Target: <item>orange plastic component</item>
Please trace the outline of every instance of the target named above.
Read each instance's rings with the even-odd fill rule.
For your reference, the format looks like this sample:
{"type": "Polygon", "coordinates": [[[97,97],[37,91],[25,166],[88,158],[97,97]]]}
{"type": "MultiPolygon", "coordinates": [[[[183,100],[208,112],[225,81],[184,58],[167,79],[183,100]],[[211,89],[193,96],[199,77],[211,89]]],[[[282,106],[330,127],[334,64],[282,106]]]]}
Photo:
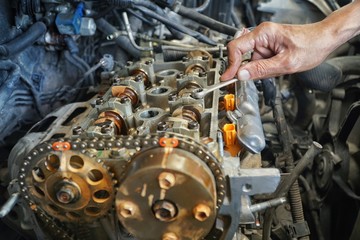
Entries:
{"type": "Polygon", "coordinates": [[[235,110],[235,98],[234,94],[226,94],[224,97],[224,102],[225,108],[227,111],[231,111],[235,110]]]}
{"type": "Polygon", "coordinates": [[[236,125],[234,124],[225,124],[223,127],[223,137],[225,145],[225,150],[229,152],[232,156],[236,156],[241,150],[241,146],[238,143],[237,138],[236,125]]]}
{"type": "Polygon", "coordinates": [[[164,137],[160,138],[159,142],[160,146],[165,147],[173,147],[173,148],[177,147],[179,143],[178,139],[174,138],[169,138],[164,137]]]}
{"type": "Polygon", "coordinates": [[[52,145],[52,149],[56,151],[63,151],[70,150],[71,146],[69,142],[54,142],[52,145]]]}

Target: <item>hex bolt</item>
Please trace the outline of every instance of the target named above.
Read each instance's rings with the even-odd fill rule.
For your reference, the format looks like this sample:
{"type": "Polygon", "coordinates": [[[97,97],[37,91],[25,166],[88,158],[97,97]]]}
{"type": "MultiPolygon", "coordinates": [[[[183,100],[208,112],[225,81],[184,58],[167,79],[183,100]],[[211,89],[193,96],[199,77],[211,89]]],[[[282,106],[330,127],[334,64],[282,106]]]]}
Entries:
{"type": "Polygon", "coordinates": [[[127,201],[120,203],[119,210],[120,215],[124,218],[128,218],[133,217],[136,212],[136,207],[134,203],[127,201]]]}
{"type": "Polygon", "coordinates": [[[183,62],[185,62],[189,61],[189,57],[184,56],[182,59],[183,62]]]}
{"type": "Polygon", "coordinates": [[[120,156],[125,154],[126,153],[126,149],[125,148],[121,148],[119,149],[111,150],[110,155],[111,158],[115,158],[120,157],[120,156]]]}
{"type": "Polygon", "coordinates": [[[177,97],[177,95],[174,91],[172,94],[171,92],[168,96],[168,100],[171,101],[176,101],[177,97]]]}
{"type": "Polygon", "coordinates": [[[170,232],[163,234],[162,239],[163,240],[178,240],[178,238],[176,234],[171,232],[170,232]]]}
{"type": "Polygon", "coordinates": [[[197,129],[199,125],[198,122],[194,121],[190,121],[188,124],[188,128],[191,129],[197,129]]]}
{"type": "Polygon", "coordinates": [[[104,99],[102,97],[98,97],[95,102],[96,105],[102,105],[104,103],[104,99]]]}
{"type": "Polygon", "coordinates": [[[73,135],[80,135],[83,131],[83,130],[81,126],[76,126],[75,128],[74,126],[72,133],[73,131],[73,135]]]}
{"type": "Polygon", "coordinates": [[[128,97],[124,97],[120,99],[120,103],[124,104],[132,102],[130,101],[132,100],[128,97]]]}
{"type": "Polygon", "coordinates": [[[176,181],[175,175],[169,172],[163,172],[159,174],[158,179],[160,188],[165,189],[169,189],[175,185],[176,181]]]}
{"type": "Polygon", "coordinates": [[[207,75],[207,73],[205,72],[199,72],[199,77],[206,77],[207,75]]]}
{"type": "Polygon", "coordinates": [[[177,207],[173,203],[166,200],[162,200],[155,202],[152,207],[153,212],[156,218],[160,221],[164,222],[168,222],[174,219],[174,218],[177,214],[177,207]]]}
{"type": "Polygon", "coordinates": [[[157,130],[162,131],[166,130],[167,125],[166,122],[159,122],[157,125],[157,130]]]}
{"type": "Polygon", "coordinates": [[[202,56],[202,60],[207,61],[205,60],[209,60],[209,56],[202,56]]]}
{"type": "Polygon", "coordinates": [[[106,134],[107,134],[111,133],[112,127],[111,125],[105,124],[101,127],[101,133],[106,134]]]}
{"type": "Polygon", "coordinates": [[[79,193],[75,186],[74,186],[70,184],[64,184],[56,193],[56,197],[59,202],[64,204],[68,204],[76,200],[79,194],[79,193]]]}
{"type": "Polygon", "coordinates": [[[180,79],[184,77],[184,74],[180,72],[181,73],[177,73],[176,78],[180,79]]]}
{"type": "Polygon", "coordinates": [[[202,222],[209,218],[211,211],[210,207],[204,204],[197,204],[199,205],[195,206],[193,210],[194,218],[201,222],[202,222]]]}
{"type": "Polygon", "coordinates": [[[143,79],[143,77],[139,74],[135,76],[135,81],[137,82],[141,82],[143,79]]]}
{"type": "Polygon", "coordinates": [[[148,60],[146,61],[145,62],[146,65],[151,65],[153,63],[152,60],[148,60]]]}

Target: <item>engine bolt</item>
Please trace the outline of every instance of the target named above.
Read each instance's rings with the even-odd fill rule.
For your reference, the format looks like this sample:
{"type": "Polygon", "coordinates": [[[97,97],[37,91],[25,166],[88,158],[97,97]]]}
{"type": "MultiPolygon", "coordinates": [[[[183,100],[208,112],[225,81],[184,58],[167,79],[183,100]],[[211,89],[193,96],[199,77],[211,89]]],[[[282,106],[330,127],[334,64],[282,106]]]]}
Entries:
{"type": "Polygon", "coordinates": [[[136,82],[140,82],[144,79],[143,78],[140,74],[135,76],[135,80],[136,82]]]}
{"type": "Polygon", "coordinates": [[[177,97],[177,93],[173,92],[168,95],[168,100],[171,101],[176,101],[177,97]]]}
{"type": "Polygon", "coordinates": [[[127,61],[126,66],[128,66],[128,67],[134,64],[133,63],[132,61],[127,61]]]}
{"type": "Polygon", "coordinates": [[[106,134],[107,134],[111,133],[112,127],[111,125],[106,124],[102,126],[101,129],[101,133],[106,134]]]}
{"type": "Polygon", "coordinates": [[[209,56],[202,56],[202,60],[207,61],[205,60],[209,60],[209,56]]]}
{"type": "Polygon", "coordinates": [[[198,204],[193,210],[194,218],[201,222],[202,222],[209,218],[211,211],[210,207],[204,204],[198,204]]]}
{"type": "Polygon", "coordinates": [[[96,105],[102,105],[104,103],[104,99],[102,97],[98,97],[95,102],[96,105]]]}
{"type": "Polygon", "coordinates": [[[124,97],[120,99],[120,103],[124,104],[132,102],[130,101],[132,100],[128,97],[124,97]]]}
{"type": "Polygon", "coordinates": [[[164,200],[159,201],[155,202],[152,208],[154,214],[157,219],[163,222],[168,222],[172,220],[173,220],[177,213],[177,209],[175,205],[171,202],[164,200]]]}
{"type": "Polygon", "coordinates": [[[170,232],[163,234],[162,239],[163,240],[178,240],[178,238],[176,234],[171,232],[170,232]]]}
{"type": "Polygon", "coordinates": [[[135,213],[136,209],[136,206],[131,202],[127,201],[120,203],[120,211],[119,211],[121,216],[124,218],[128,218],[132,217],[135,213]]]}
{"type": "Polygon", "coordinates": [[[180,73],[177,73],[176,78],[180,79],[184,77],[184,75],[181,71],[180,73]]]}
{"type": "Polygon", "coordinates": [[[146,65],[151,65],[153,63],[152,60],[148,60],[146,61],[145,62],[146,65]]]}
{"type": "Polygon", "coordinates": [[[190,121],[188,124],[188,128],[191,129],[197,129],[199,125],[198,122],[194,121],[190,121]]]}
{"type": "Polygon", "coordinates": [[[189,57],[184,56],[182,59],[183,62],[185,62],[189,61],[189,57]]]}
{"type": "Polygon", "coordinates": [[[73,135],[80,135],[83,131],[83,130],[81,126],[77,126],[73,128],[73,135]]]}
{"type": "Polygon", "coordinates": [[[159,174],[158,179],[160,188],[165,189],[169,189],[175,185],[176,181],[175,175],[171,173],[167,172],[163,172],[159,174]]]}
{"type": "Polygon", "coordinates": [[[166,130],[167,125],[166,122],[159,122],[157,126],[157,128],[159,131],[163,131],[166,130]]]}
{"type": "Polygon", "coordinates": [[[60,203],[67,204],[73,202],[76,198],[76,189],[71,185],[64,185],[66,186],[62,186],[58,192],[56,194],[57,199],[60,203]]]}
{"type": "Polygon", "coordinates": [[[205,72],[199,72],[199,77],[203,77],[207,76],[207,73],[205,72]]]}

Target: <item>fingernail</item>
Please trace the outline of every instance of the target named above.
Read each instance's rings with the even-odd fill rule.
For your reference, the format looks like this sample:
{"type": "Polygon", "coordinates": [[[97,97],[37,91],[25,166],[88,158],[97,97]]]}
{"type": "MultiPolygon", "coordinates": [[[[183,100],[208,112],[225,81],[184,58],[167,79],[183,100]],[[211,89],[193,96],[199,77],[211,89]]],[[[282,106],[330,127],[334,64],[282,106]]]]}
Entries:
{"type": "Polygon", "coordinates": [[[250,74],[248,70],[241,70],[238,74],[239,81],[240,80],[250,80],[250,74]]]}

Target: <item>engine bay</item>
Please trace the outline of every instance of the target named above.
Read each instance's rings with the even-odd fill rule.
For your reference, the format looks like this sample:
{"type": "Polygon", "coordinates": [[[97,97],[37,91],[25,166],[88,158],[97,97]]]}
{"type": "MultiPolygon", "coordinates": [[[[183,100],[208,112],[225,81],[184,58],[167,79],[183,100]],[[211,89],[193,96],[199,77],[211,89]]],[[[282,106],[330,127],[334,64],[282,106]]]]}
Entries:
{"type": "MultiPolygon", "coordinates": [[[[161,0],[147,1],[127,0],[87,1],[43,0],[11,1],[1,0],[0,18],[4,21],[0,29],[0,71],[1,125],[0,138],[1,232],[11,239],[158,239],[166,240],[203,239],[355,239],[359,237],[360,211],[359,120],[359,77],[360,73],[359,38],[354,38],[339,48],[321,65],[309,71],[268,79],[244,81],[232,80],[221,83],[220,78],[228,65],[226,44],[244,27],[251,28],[264,21],[298,24],[304,24],[321,20],[347,1],[269,1],[161,0]]],[[[251,60],[251,51],[243,56],[243,64],[251,60]]]]}

